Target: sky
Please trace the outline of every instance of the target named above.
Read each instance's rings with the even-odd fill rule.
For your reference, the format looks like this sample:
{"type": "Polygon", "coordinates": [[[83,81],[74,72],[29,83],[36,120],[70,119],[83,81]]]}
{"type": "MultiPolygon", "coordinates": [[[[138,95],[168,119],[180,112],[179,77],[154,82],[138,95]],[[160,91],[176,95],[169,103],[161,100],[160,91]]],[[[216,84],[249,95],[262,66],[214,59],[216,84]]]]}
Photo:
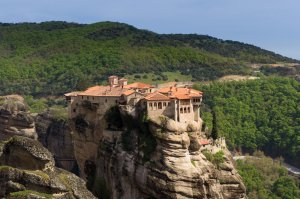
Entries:
{"type": "Polygon", "coordinates": [[[12,22],[10,23],[25,22],[62,21],[85,23],[93,23],[103,21],[111,21],[127,23],[138,28],[150,30],[159,33],[194,33],[208,35],[227,40],[233,40],[251,44],[261,47],[292,58],[300,59],[300,0],[0,0],[0,22],[12,22]]]}

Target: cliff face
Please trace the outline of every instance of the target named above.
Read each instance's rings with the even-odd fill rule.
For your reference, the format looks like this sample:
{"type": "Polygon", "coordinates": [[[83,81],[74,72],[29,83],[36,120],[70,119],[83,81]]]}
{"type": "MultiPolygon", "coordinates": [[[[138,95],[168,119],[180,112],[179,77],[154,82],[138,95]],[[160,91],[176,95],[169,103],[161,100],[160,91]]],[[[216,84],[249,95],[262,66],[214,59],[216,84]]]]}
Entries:
{"type": "Polygon", "coordinates": [[[64,199],[87,198],[85,199],[95,198],[85,187],[85,182],[73,174],[58,168],[54,167],[54,160],[51,153],[38,142],[28,138],[15,136],[0,144],[0,197],[13,198],[59,198],[64,199]]]}
{"type": "Polygon", "coordinates": [[[201,121],[184,124],[162,117],[152,120],[140,116],[143,114],[131,114],[139,112],[128,107],[122,107],[113,117],[106,121],[107,117],[97,114],[97,112],[92,110],[88,110],[74,119],[71,126],[73,131],[75,148],[75,155],[78,162],[81,176],[86,178],[88,187],[91,190],[98,196],[105,198],[203,198],[225,199],[244,198],[246,190],[240,177],[233,166],[230,154],[225,147],[211,146],[211,151],[212,155],[218,151],[222,150],[224,154],[221,161],[214,164],[204,156],[199,140],[201,136],[201,121]],[[141,115],[135,117],[129,115],[141,115]]]}
{"type": "Polygon", "coordinates": [[[43,113],[39,114],[35,117],[36,131],[38,135],[38,139],[43,145],[45,147],[54,155],[55,162],[58,167],[72,172],[73,173],[78,174],[78,169],[77,162],[74,156],[74,149],[71,131],[68,121],[54,119],[48,111],[43,113]]]}
{"type": "Polygon", "coordinates": [[[15,135],[18,135],[31,138],[33,139],[37,139],[37,135],[35,131],[35,126],[33,117],[29,114],[27,106],[22,97],[17,95],[9,95],[7,96],[1,96],[0,99],[0,140],[2,140],[6,139],[15,135]]]}

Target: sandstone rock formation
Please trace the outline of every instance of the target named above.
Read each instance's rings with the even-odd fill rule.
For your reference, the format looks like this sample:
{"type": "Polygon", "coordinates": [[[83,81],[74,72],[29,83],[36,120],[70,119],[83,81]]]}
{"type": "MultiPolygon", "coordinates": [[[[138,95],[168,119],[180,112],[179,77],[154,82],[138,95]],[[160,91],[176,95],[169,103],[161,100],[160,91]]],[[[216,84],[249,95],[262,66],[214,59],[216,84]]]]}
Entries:
{"type": "Polygon", "coordinates": [[[13,198],[51,198],[72,199],[74,198],[91,199],[95,198],[90,192],[86,190],[84,181],[73,174],[58,168],[54,167],[54,160],[51,153],[38,142],[28,138],[16,136],[0,144],[0,197],[13,198]]]}
{"type": "Polygon", "coordinates": [[[57,167],[70,171],[75,174],[78,174],[78,169],[77,162],[74,156],[74,146],[71,133],[71,130],[69,126],[69,122],[64,120],[58,120],[52,117],[51,113],[47,110],[46,112],[38,114],[35,118],[36,131],[38,135],[38,139],[43,145],[45,147],[54,155],[55,162],[57,167]]]}
{"type": "Polygon", "coordinates": [[[6,139],[15,135],[18,135],[28,137],[33,139],[37,139],[37,135],[35,131],[35,126],[33,117],[29,114],[27,105],[26,104],[21,96],[15,95],[7,95],[9,96],[4,96],[0,97],[0,140],[2,140],[6,139]]]}
{"type": "Polygon", "coordinates": [[[233,166],[230,154],[225,147],[222,149],[225,154],[224,161],[216,165],[206,159],[201,150],[201,145],[198,138],[202,136],[201,129],[202,122],[193,122],[185,124],[176,122],[167,118],[161,117],[156,121],[147,119],[137,110],[134,111],[125,107],[121,107],[119,111],[114,114],[121,114],[114,117],[113,124],[108,124],[113,121],[106,121],[105,116],[94,110],[87,110],[73,119],[71,126],[73,133],[75,152],[75,156],[78,162],[81,176],[86,179],[88,188],[94,192],[94,194],[103,198],[129,198],[133,199],[148,198],[190,198],[231,199],[246,198],[246,191],[241,178],[233,166]],[[128,114],[133,112],[140,116],[134,117],[128,114]],[[120,124],[121,128],[116,128],[116,123],[120,124]]]}

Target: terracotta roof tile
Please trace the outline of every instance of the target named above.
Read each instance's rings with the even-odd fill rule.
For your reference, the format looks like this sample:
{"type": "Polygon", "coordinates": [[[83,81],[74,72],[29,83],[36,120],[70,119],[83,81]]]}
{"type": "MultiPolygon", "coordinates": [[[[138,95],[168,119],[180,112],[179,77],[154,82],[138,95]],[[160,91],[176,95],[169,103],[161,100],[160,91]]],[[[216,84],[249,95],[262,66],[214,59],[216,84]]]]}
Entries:
{"type": "Polygon", "coordinates": [[[129,89],[119,87],[101,86],[94,86],[89,88],[85,91],[77,95],[84,96],[121,96],[123,92],[124,92],[129,89]]]}
{"type": "Polygon", "coordinates": [[[128,90],[122,93],[122,94],[127,96],[132,94],[136,92],[133,90],[128,90]]]}
{"type": "Polygon", "coordinates": [[[210,144],[210,141],[206,139],[201,139],[200,142],[201,145],[206,145],[210,144]]]}
{"type": "Polygon", "coordinates": [[[165,95],[162,94],[158,92],[153,92],[155,93],[152,93],[145,97],[146,100],[149,101],[168,101],[171,99],[165,95]]]}
{"type": "Polygon", "coordinates": [[[183,99],[190,99],[194,97],[201,97],[203,93],[200,91],[193,89],[189,88],[185,88],[169,87],[166,87],[159,89],[158,92],[166,94],[170,92],[171,92],[171,96],[174,98],[183,99]]]}
{"type": "Polygon", "coordinates": [[[149,88],[153,87],[149,84],[147,84],[139,82],[134,82],[136,83],[129,84],[124,86],[124,88],[136,88],[141,89],[149,88]]]}

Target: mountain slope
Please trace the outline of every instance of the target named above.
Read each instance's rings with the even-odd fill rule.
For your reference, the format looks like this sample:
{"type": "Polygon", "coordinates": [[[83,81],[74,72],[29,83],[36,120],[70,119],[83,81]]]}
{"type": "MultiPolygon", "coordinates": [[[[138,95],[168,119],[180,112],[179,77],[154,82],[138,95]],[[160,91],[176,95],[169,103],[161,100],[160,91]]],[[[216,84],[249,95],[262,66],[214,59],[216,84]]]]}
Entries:
{"type": "Polygon", "coordinates": [[[244,64],[249,63],[295,62],[296,61],[259,48],[254,46],[232,41],[225,41],[208,36],[201,35],[165,34],[158,34],[145,30],[141,30],[127,24],[104,22],[87,25],[63,22],[47,22],[43,23],[0,24],[0,78],[1,94],[16,92],[20,94],[59,94],[73,90],[82,89],[88,86],[105,80],[108,75],[115,74],[122,75],[140,72],[155,72],[159,74],[164,71],[174,71],[178,70],[185,74],[192,73],[194,80],[205,80],[214,79],[227,74],[245,74],[250,71],[244,64]]]}

